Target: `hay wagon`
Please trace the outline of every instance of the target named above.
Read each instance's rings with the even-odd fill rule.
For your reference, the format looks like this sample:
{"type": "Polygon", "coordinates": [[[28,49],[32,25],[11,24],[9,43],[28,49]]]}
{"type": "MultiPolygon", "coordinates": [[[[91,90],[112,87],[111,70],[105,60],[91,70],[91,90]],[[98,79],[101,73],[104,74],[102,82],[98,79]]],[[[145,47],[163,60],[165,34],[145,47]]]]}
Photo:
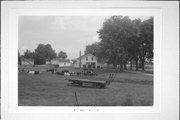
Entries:
{"type": "Polygon", "coordinates": [[[87,87],[91,87],[104,88],[108,85],[110,85],[110,84],[115,78],[116,74],[112,73],[108,76],[110,77],[105,81],[93,80],[87,79],[73,78],[66,78],[66,80],[67,80],[71,83],[69,85],[83,86],[87,87]]]}

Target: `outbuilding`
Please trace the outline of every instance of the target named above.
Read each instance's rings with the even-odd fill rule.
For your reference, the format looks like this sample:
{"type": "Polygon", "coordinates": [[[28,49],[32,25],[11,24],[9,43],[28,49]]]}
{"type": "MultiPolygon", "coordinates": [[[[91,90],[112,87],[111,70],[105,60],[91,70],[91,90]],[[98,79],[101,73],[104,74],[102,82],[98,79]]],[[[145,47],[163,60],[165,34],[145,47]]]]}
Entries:
{"type": "Polygon", "coordinates": [[[56,58],[51,60],[51,64],[55,64],[60,66],[58,67],[69,67],[73,64],[72,63],[69,59],[64,59],[56,58]]]}

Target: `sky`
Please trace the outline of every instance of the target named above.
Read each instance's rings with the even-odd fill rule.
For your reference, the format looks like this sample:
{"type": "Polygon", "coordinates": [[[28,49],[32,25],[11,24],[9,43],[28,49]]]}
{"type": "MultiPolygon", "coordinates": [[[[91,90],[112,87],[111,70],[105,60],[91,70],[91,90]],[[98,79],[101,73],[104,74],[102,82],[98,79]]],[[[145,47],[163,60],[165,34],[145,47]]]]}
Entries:
{"type": "MultiPolygon", "coordinates": [[[[63,51],[67,53],[68,59],[75,59],[79,57],[79,51],[81,51],[83,55],[84,54],[85,48],[86,46],[95,42],[99,42],[100,40],[98,37],[97,31],[101,28],[105,19],[111,17],[109,16],[21,16],[19,17],[18,28],[18,48],[20,52],[20,54],[23,54],[27,49],[31,51],[34,51],[37,47],[39,43],[46,44],[51,44],[52,48],[58,53],[61,51],[63,51]]],[[[142,19],[146,19],[150,17],[148,17],[139,17],[142,19]]],[[[133,18],[138,18],[136,17],[130,17],[133,18]]]]}

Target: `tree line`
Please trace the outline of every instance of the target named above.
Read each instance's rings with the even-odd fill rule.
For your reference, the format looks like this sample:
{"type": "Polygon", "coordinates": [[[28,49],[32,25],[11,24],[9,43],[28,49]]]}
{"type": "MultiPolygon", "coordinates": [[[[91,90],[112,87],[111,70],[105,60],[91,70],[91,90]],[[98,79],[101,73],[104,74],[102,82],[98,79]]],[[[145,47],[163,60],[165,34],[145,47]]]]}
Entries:
{"type": "Polygon", "coordinates": [[[62,51],[61,51],[58,53],[57,54],[53,48],[52,48],[50,44],[42,44],[40,43],[34,51],[31,51],[27,49],[22,56],[21,54],[20,56],[20,52],[18,50],[18,61],[19,65],[21,62],[21,58],[25,58],[30,59],[28,58],[34,59],[34,63],[37,64],[45,64],[46,61],[51,61],[52,59],[58,57],[56,58],[66,59],[67,57],[67,53],[62,51]]]}
{"type": "Polygon", "coordinates": [[[148,19],[143,21],[140,19],[136,19],[132,20],[127,16],[112,16],[108,19],[105,19],[102,26],[97,32],[101,41],[86,46],[85,54],[90,53],[98,57],[98,60],[102,62],[106,62],[113,65],[115,69],[119,65],[121,70],[126,69],[127,69],[126,66],[129,61],[130,65],[130,69],[132,70],[132,66],[133,62],[135,62],[136,68],[137,71],[140,64],[142,68],[143,71],[145,68],[145,61],[152,61],[153,59],[153,16],[148,19]]]}

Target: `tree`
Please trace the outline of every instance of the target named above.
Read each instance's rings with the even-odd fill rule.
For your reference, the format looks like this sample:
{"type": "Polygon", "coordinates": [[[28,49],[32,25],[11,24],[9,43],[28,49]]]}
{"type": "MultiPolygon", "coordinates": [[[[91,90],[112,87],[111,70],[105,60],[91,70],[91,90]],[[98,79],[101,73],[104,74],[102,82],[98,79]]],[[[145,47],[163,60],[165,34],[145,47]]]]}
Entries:
{"type": "Polygon", "coordinates": [[[144,21],[143,21],[140,27],[140,35],[139,39],[140,37],[139,55],[140,61],[141,59],[142,70],[144,70],[144,64],[146,59],[152,59],[153,57],[153,35],[154,37],[153,32],[153,19],[152,17],[148,19],[144,21]]]}
{"type": "Polygon", "coordinates": [[[58,58],[65,59],[67,58],[67,56],[66,52],[60,51],[58,54],[58,58]]]}
{"type": "Polygon", "coordinates": [[[45,44],[39,44],[35,50],[35,58],[47,60],[51,60],[56,57],[56,55],[55,50],[53,50],[50,44],[43,45],[45,44]]]}
{"type": "Polygon", "coordinates": [[[19,50],[18,51],[18,65],[21,65],[21,56],[19,50]]]}
{"type": "Polygon", "coordinates": [[[104,62],[104,61],[106,57],[106,55],[103,48],[100,44],[99,42],[96,42],[90,45],[87,45],[85,50],[85,54],[91,54],[97,57],[98,57],[98,61],[103,62],[104,62]]]}
{"type": "Polygon", "coordinates": [[[138,70],[138,66],[139,54],[139,50],[140,42],[139,38],[140,34],[140,26],[142,22],[140,19],[134,19],[132,22],[132,26],[131,30],[133,31],[132,34],[132,36],[128,39],[127,43],[129,44],[126,44],[128,53],[128,59],[130,62],[130,70],[132,70],[132,62],[135,61],[136,65],[136,70],[138,70]]]}
{"type": "Polygon", "coordinates": [[[99,37],[101,40],[101,44],[104,48],[106,50],[107,56],[109,59],[109,61],[108,62],[113,64],[114,68],[116,68],[118,64],[120,64],[122,69],[124,63],[124,68],[126,69],[127,58],[128,54],[127,47],[126,47],[128,43],[128,39],[132,37],[134,35],[133,32],[134,32],[132,29],[132,23],[131,19],[127,16],[123,17],[124,16],[113,16],[110,18],[105,20],[104,24],[103,22],[103,27],[98,31],[99,37]]]}
{"type": "Polygon", "coordinates": [[[27,49],[24,53],[23,57],[26,58],[34,58],[35,57],[35,53],[30,51],[30,50],[27,49]]]}
{"type": "Polygon", "coordinates": [[[153,18],[150,18],[144,21],[139,20],[141,19],[137,19],[131,20],[128,16],[122,17],[124,16],[113,16],[104,21],[102,28],[98,31],[99,37],[101,40],[100,44],[103,48],[105,50],[106,56],[108,59],[108,63],[112,63],[115,69],[117,65],[120,65],[122,70],[124,65],[124,69],[126,69],[126,65],[127,61],[130,61],[131,65],[131,70],[132,68],[132,61],[136,61],[136,70],[138,70],[138,64],[140,60],[141,62],[142,70],[144,70],[144,66],[145,60],[149,59],[153,59],[153,18]]]}

